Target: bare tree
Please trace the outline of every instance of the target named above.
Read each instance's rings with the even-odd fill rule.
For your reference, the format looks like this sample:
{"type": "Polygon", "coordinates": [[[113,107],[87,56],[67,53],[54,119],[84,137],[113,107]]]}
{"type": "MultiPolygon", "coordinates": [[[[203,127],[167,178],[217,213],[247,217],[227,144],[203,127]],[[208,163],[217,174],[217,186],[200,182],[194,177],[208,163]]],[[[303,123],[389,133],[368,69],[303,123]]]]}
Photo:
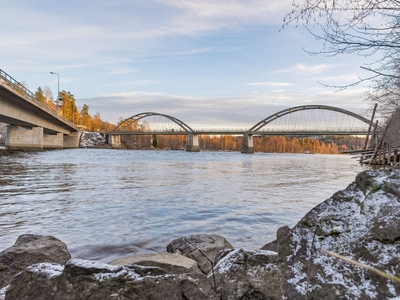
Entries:
{"type": "Polygon", "coordinates": [[[330,56],[335,56],[341,54],[354,54],[374,57],[373,62],[359,67],[370,72],[370,76],[361,78],[357,81],[344,86],[334,86],[340,90],[364,81],[370,81],[373,92],[369,93],[366,100],[372,103],[380,102],[379,109],[380,114],[387,119],[399,106],[400,84],[400,74],[399,70],[400,64],[400,1],[396,0],[305,0],[299,4],[294,0],[292,11],[285,16],[283,28],[293,23],[305,26],[310,33],[318,40],[324,42],[321,50],[314,52],[306,51],[312,54],[320,54],[330,56]]]}

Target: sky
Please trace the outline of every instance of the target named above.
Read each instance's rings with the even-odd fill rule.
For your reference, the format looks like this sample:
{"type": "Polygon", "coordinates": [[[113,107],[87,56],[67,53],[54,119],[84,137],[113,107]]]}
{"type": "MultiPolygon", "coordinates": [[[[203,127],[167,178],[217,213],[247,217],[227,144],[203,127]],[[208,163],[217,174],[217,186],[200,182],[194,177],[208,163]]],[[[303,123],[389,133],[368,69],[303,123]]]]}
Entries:
{"type": "Polygon", "coordinates": [[[142,112],[155,112],[173,116],[196,128],[246,128],[280,110],[304,104],[318,104],[335,106],[363,114],[368,106],[363,100],[368,87],[364,84],[339,92],[335,89],[321,84],[342,85],[355,82],[364,73],[359,67],[365,63],[366,58],[355,55],[343,55],[331,57],[309,55],[306,51],[317,51],[322,49],[322,42],[318,41],[301,26],[290,25],[282,30],[283,18],[292,8],[292,0],[92,0],[78,1],[22,0],[16,1],[0,0],[0,68],[18,81],[23,82],[33,93],[39,87],[49,87],[56,97],[58,77],[49,72],[59,73],[60,90],[70,91],[75,97],[77,106],[89,105],[90,114],[100,113],[102,119],[112,123],[142,112]]]}

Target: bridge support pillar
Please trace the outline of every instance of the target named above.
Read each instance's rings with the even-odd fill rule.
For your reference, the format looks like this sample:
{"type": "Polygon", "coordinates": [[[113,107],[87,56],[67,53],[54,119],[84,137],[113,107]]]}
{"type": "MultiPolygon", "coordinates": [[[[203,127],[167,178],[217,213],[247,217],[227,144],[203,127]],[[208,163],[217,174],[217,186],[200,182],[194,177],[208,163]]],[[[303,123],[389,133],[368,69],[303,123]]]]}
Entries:
{"type": "Polygon", "coordinates": [[[199,142],[198,137],[198,135],[191,133],[189,133],[188,136],[188,143],[186,149],[186,151],[191,152],[200,152],[199,142]]]}
{"type": "Polygon", "coordinates": [[[63,148],[63,147],[64,142],[63,133],[58,133],[56,134],[43,134],[43,148],[50,149],[58,149],[63,148]]]}
{"type": "Polygon", "coordinates": [[[6,135],[5,148],[20,148],[39,149],[43,149],[43,127],[34,127],[30,129],[12,125],[6,125],[6,135]]]}
{"type": "Polygon", "coordinates": [[[242,146],[241,153],[250,154],[254,154],[253,136],[252,134],[246,133],[245,133],[243,137],[243,141],[242,146]]]}
{"type": "Polygon", "coordinates": [[[63,148],[79,148],[80,144],[80,140],[82,133],[83,132],[73,132],[69,135],[64,135],[63,138],[63,148]]]}
{"type": "Polygon", "coordinates": [[[113,148],[121,148],[121,136],[119,135],[109,135],[109,142],[108,140],[109,145],[113,148]]]}

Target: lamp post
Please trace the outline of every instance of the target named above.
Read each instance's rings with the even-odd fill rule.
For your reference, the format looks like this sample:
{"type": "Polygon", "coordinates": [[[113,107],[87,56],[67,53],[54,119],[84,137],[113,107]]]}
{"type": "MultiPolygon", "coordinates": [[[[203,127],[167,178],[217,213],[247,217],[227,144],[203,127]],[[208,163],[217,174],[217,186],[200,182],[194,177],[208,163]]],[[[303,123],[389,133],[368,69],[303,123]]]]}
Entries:
{"type": "Polygon", "coordinates": [[[55,75],[54,74],[58,76],[58,91],[57,95],[56,108],[57,114],[58,116],[59,101],[59,80],[60,82],[59,78],[60,80],[59,74],[54,72],[50,72],[50,74],[51,74],[55,75]]]}

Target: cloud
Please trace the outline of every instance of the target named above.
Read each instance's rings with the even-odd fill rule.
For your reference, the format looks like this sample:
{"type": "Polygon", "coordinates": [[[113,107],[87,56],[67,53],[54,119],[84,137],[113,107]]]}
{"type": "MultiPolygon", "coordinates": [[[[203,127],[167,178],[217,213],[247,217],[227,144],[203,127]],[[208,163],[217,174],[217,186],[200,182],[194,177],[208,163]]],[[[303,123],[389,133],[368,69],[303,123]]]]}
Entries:
{"type": "MultiPolygon", "coordinates": [[[[267,23],[273,20],[275,21],[274,15],[278,12],[283,14],[291,4],[289,0],[277,1],[251,0],[244,1],[238,0],[204,0],[200,1],[194,0],[159,0],[158,2],[171,7],[176,7],[184,14],[204,20],[224,20],[228,26],[230,22],[258,22],[267,23]]],[[[279,25],[282,21],[281,17],[279,19],[279,25]]]]}
{"type": "Polygon", "coordinates": [[[155,81],[147,80],[133,80],[135,81],[121,82],[106,84],[102,84],[98,86],[106,87],[110,87],[127,86],[133,86],[144,85],[153,84],[157,83],[155,81]]]}
{"type": "Polygon", "coordinates": [[[116,70],[107,72],[105,72],[102,74],[113,75],[127,74],[130,73],[137,72],[137,69],[120,69],[116,70]]]}
{"type": "Polygon", "coordinates": [[[289,86],[293,85],[291,83],[279,82],[255,82],[253,83],[249,83],[245,85],[250,86],[258,86],[275,87],[280,87],[289,86]]]}
{"type": "Polygon", "coordinates": [[[343,66],[343,64],[325,64],[311,65],[305,64],[301,63],[303,64],[298,64],[291,68],[278,70],[277,73],[292,73],[298,75],[306,75],[317,74],[343,66]]]}
{"type": "Polygon", "coordinates": [[[295,94],[271,94],[267,93],[261,94],[252,94],[240,97],[193,97],[173,94],[138,91],[110,94],[84,99],[78,99],[78,102],[88,104],[91,112],[100,110],[103,119],[116,123],[120,117],[124,119],[136,114],[144,112],[155,112],[170,115],[183,121],[193,128],[249,128],[266,117],[284,109],[305,104],[314,104],[327,105],[339,107],[359,113],[368,105],[360,105],[361,90],[338,92],[320,90],[313,93],[307,92],[295,94]]]}

